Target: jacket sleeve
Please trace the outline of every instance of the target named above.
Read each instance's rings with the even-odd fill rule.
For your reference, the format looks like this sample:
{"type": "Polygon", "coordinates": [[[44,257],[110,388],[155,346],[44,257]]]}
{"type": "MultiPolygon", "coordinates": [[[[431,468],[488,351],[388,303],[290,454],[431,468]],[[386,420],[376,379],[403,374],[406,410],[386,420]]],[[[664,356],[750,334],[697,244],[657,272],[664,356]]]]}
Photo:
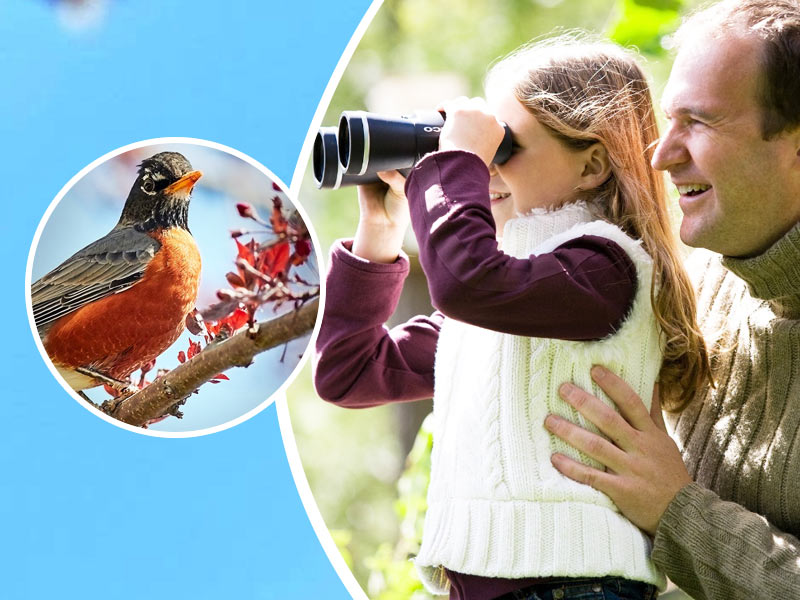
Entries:
{"type": "Polygon", "coordinates": [[[697,600],[750,600],[762,598],[800,598],[800,540],[789,534],[779,531],[762,516],[748,511],[737,503],[722,500],[713,492],[693,482],[681,490],[669,505],[659,524],[655,537],[652,559],[676,584],[697,600]]]}
{"type": "Polygon", "coordinates": [[[433,394],[434,353],[443,316],[439,312],[431,316],[419,316],[391,329],[383,326],[395,310],[409,267],[408,258],[402,254],[394,264],[373,263],[350,253],[351,241],[337,241],[331,253],[331,265],[326,281],[326,294],[321,325],[317,339],[314,364],[314,381],[318,394],[324,399],[350,408],[363,408],[396,401],[406,401],[430,398],[433,394]]]}
{"type": "Polygon", "coordinates": [[[489,172],[477,155],[461,151],[444,151],[427,155],[412,171],[406,183],[413,227],[420,249],[420,260],[427,277],[433,305],[447,316],[485,328],[518,335],[577,340],[600,339],[614,332],[627,315],[636,292],[636,270],[626,252],[613,241],[598,236],[583,236],[564,244],[552,252],[520,260],[503,253],[498,247],[489,198],[489,172]]]}

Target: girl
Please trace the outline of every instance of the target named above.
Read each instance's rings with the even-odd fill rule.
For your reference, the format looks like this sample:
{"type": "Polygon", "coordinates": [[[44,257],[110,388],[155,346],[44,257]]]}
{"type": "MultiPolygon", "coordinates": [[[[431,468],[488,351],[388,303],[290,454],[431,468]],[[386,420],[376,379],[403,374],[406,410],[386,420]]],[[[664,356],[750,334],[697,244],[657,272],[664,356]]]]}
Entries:
{"type": "Polygon", "coordinates": [[[606,495],[561,476],[549,462],[554,451],[599,466],[545,431],[543,419],[552,412],[597,432],[557,395],[565,380],[600,394],[588,375],[593,364],[603,364],[629,382],[642,398],[649,398],[657,379],[670,407],[686,400],[709,373],[704,346],[694,321],[694,299],[669,227],[663,179],[649,168],[649,159],[657,134],[648,85],[632,57],[614,45],[561,38],[523,48],[493,67],[486,84],[488,101],[460,99],[441,106],[447,114],[438,152],[426,156],[410,173],[403,198],[398,173],[383,175],[392,188],[360,187],[361,217],[354,241],[339,242],[333,250],[323,319],[317,342],[315,381],[320,396],[344,406],[359,407],[434,396],[434,447],[423,542],[415,564],[429,590],[462,599],[519,598],[652,598],[665,581],[649,559],[650,539],[622,516],[606,495]],[[414,229],[436,312],[388,331],[383,325],[394,309],[409,264],[399,248],[409,217],[414,229]],[[501,120],[513,130],[515,151],[503,165],[490,164],[503,133],[501,120]]]}

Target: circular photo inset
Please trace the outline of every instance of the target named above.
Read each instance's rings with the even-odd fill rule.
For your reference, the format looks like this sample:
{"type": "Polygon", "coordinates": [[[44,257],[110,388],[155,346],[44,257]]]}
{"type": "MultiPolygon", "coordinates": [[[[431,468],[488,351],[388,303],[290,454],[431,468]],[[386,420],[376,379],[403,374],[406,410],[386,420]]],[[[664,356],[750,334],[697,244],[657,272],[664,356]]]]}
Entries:
{"type": "Polygon", "coordinates": [[[299,369],[317,318],[320,280],[312,233],[300,207],[290,201],[281,182],[258,162],[236,151],[214,143],[186,138],[161,138],[127,146],[98,159],[75,176],[59,193],[39,225],[30,253],[27,276],[29,319],[40,350],[59,381],[82,405],[108,421],[133,430],[166,437],[187,437],[225,429],[259,412],[299,369]]]}

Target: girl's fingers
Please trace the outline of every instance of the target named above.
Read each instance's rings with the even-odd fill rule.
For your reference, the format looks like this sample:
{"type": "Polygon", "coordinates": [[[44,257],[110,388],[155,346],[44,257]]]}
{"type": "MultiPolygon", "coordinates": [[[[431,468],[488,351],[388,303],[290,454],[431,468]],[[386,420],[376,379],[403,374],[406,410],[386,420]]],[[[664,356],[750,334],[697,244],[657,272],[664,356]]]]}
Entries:
{"type": "Polygon", "coordinates": [[[442,104],[447,115],[439,139],[439,150],[462,150],[474,153],[488,166],[492,161],[503,134],[503,130],[484,98],[459,98],[442,104]]]}
{"type": "Polygon", "coordinates": [[[373,205],[380,205],[382,202],[387,190],[386,184],[381,182],[371,182],[373,183],[359,184],[357,187],[357,193],[362,209],[367,209],[373,205]]]}
{"type": "Polygon", "coordinates": [[[392,190],[398,195],[402,195],[404,192],[404,188],[406,179],[398,170],[393,170],[391,171],[381,171],[377,173],[377,176],[384,182],[389,185],[392,190]]]}
{"type": "Polygon", "coordinates": [[[481,97],[471,97],[461,96],[456,98],[439,103],[435,109],[440,112],[451,113],[460,110],[469,110],[487,113],[490,113],[491,111],[485,99],[481,97]]]}
{"type": "Polygon", "coordinates": [[[466,103],[470,99],[465,96],[460,96],[455,98],[443,101],[438,104],[436,108],[437,111],[447,113],[448,109],[453,109],[466,103]]]}

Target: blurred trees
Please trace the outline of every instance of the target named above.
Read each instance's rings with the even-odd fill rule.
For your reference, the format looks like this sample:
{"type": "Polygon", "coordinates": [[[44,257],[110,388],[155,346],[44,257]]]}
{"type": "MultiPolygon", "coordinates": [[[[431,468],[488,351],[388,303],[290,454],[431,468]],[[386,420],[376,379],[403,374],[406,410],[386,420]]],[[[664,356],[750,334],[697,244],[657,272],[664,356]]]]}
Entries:
{"type": "MultiPolygon", "coordinates": [[[[669,37],[683,14],[697,3],[693,0],[571,0],[386,0],[366,33],[343,76],[322,124],[335,125],[342,110],[368,109],[409,112],[457,95],[482,95],[481,82],[492,63],[527,41],[578,27],[610,37],[622,45],[639,47],[645,68],[652,76],[656,103],[671,64],[668,54],[669,37]]],[[[386,406],[365,411],[346,411],[326,404],[315,396],[306,373],[289,391],[293,427],[307,476],[322,514],[355,574],[371,599],[429,598],[421,589],[408,558],[416,552],[422,521],[429,463],[430,430],[422,429],[403,472],[403,467],[411,440],[397,432],[416,429],[428,407],[386,406]]],[[[352,236],[359,216],[354,189],[319,192],[308,170],[300,201],[307,208],[325,249],[337,238],[352,236]]],[[[414,236],[406,239],[413,266],[396,319],[430,311],[423,276],[413,260],[414,236]]]]}

